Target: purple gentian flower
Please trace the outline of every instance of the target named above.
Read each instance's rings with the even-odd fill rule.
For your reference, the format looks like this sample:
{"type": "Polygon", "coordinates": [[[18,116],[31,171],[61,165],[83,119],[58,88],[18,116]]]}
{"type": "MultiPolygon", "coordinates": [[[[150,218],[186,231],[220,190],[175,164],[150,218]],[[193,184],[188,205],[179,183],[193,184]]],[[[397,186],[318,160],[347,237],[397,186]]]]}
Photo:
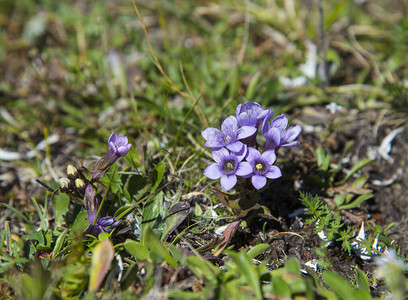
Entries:
{"type": "Polygon", "coordinates": [[[125,136],[117,136],[114,132],[110,136],[108,141],[109,149],[103,158],[100,159],[96,165],[92,178],[92,182],[103,177],[109,169],[116,161],[118,159],[123,156],[127,154],[131,147],[131,143],[128,143],[128,138],[125,136]]]}
{"type": "Polygon", "coordinates": [[[265,111],[260,104],[255,102],[248,101],[238,105],[236,109],[236,116],[239,127],[246,126],[250,126],[258,128],[264,119],[268,114],[268,113],[273,112],[269,109],[265,111]]]}
{"type": "Polygon", "coordinates": [[[212,151],[212,156],[216,162],[208,166],[204,171],[205,176],[211,179],[217,179],[221,178],[220,182],[223,189],[227,191],[233,188],[237,182],[237,175],[245,177],[252,173],[252,167],[248,162],[242,161],[245,156],[248,148],[244,145],[244,151],[238,154],[234,153],[230,153],[226,148],[222,148],[217,150],[212,151]]]}
{"type": "Polygon", "coordinates": [[[262,154],[257,150],[249,146],[248,150],[248,154],[246,159],[251,166],[252,171],[250,175],[252,184],[258,190],[262,188],[266,185],[267,178],[274,179],[278,178],[282,176],[281,170],[276,166],[271,165],[276,161],[276,155],[274,150],[268,150],[262,153],[262,154]]]}
{"type": "Polygon", "coordinates": [[[268,120],[273,116],[268,116],[264,121],[262,127],[262,132],[266,140],[264,147],[265,150],[269,149],[273,149],[276,151],[278,151],[280,147],[288,147],[297,146],[299,143],[299,141],[294,141],[300,133],[302,129],[300,125],[288,128],[288,118],[283,114],[278,116],[271,122],[268,120]]]}
{"type": "Polygon", "coordinates": [[[221,130],[213,127],[208,128],[202,131],[201,133],[203,137],[206,141],[203,146],[210,148],[217,149],[224,147],[228,149],[233,152],[237,152],[242,151],[244,144],[238,140],[244,139],[248,137],[253,135],[257,130],[255,127],[247,126],[238,127],[238,123],[236,117],[230,116],[222,122],[221,130]]]}
{"type": "Polygon", "coordinates": [[[96,216],[99,208],[99,204],[97,198],[96,192],[92,185],[89,182],[85,190],[84,204],[88,214],[88,220],[90,224],[85,233],[90,234],[96,237],[102,232],[106,232],[108,233],[112,231],[119,223],[119,221],[110,216],[102,217],[96,216]]]}
{"type": "Polygon", "coordinates": [[[127,154],[131,147],[131,144],[128,143],[128,138],[125,136],[117,136],[116,134],[112,132],[110,136],[108,141],[109,147],[109,151],[110,151],[119,158],[127,154]]]}

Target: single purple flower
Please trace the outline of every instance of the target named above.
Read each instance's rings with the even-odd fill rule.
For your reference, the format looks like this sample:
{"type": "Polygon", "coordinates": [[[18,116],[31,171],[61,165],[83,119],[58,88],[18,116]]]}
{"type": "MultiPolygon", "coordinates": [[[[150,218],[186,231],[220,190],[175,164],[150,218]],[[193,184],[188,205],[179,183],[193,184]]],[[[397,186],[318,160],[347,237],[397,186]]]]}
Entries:
{"type": "Polygon", "coordinates": [[[110,136],[108,141],[109,149],[105,155],[105,156],[100,159],[96,165],[92,178],[92,182],[103,177],[109,169],[116,161],[118,159],[123,156],[127,154],[131,147],[131,143],[128,143],[128,138],[125,136],[117,136],[114,132],[110,136]]]}
{"type": "Polygon", "coordinates": [[[293,127],[288,127],[288,118],[283,114],[278,116],[271,122],[268,120],[273,116],[268,116],[264,121],[262,127],[262,132],[266,140],[264,147],[265,150],[272,149],[278,151],[280,147],[288,147],[297,146],[299,143],[299,141],[294,141],[299,135],[302,129],[300,125],[297,125],[293,127]]]}
{"type": "Polygon", "coordinates": [[[89,182],[85,190],[84,204],[88,214],[88,220],[90,224],[85,233],[90,234],[96,237],[102,232],[106,232],[108,233],[112,231],[119,223],[119,221],[110,216],[100,218],[97,214],[99,208],[99,204],[95,190],[89,182]]]}
{"type": "Polygon", "coordinates": [[[206,129],[201,132],[202,137],[207,141],[204,144],[204,146],[209,148],[218,149],[224,147],[228,149],[233,152],[237,152],[241,151],[244,145],[240,140],[248,137],[254,134],[258,130],[254,127],[248,126],[238,127],[238,123],[236,117],[231,116],[224,120],[221,126],[221,130],[216,128],[212,127],[206,129]]]}
{"type": "Polygon", "coordinates": [[[258,103],[249,101],[246,102],[238,105],[236,109],[236,116],[238,124],[240,127],[245,126],[250,126],[258,128],[271,109],[265,110],[264,110],[262,106],[258,103]]]}
{"type": "Polygon", "coordinates": [[[220,182],[223,189],[227,191],[233,188],[237,182],[237,175],[245,177],[252,173],[252,167],[248,162],[242,161],[245,156],[248,148],[244,145],[244,150],[237,154],[235,153],[230,153],[226,148],[222,148],[217,150],[212,150],[212,156],[216,162],[208,166],[204,171],[204,175],[209,178],[215,180],[221,178],[220,182]]]}
{"type": "Polygon", "coordinates": [[[128,138],[125,136],[118,136],[114,133],[112,132],[109,138],[108,142],[109,146],[109,150],[119,158],[127,154],[131,147],[131,144],[128,143],[128,138]]]}
{"type": "Polygon", "coordinates": [[[249,146],[248,153],[246,159],[251,166],[252,171],[250,175],[251,179],[252,185],[258,190],[262,188],[266,185],[267,178],[274,179],[278,178],[282,176],[281,170],[276,166],[272,166],[276,159],[276,155],[274,150],[268,150],[262,153],[262,154],[257,150],[249,146]]]}

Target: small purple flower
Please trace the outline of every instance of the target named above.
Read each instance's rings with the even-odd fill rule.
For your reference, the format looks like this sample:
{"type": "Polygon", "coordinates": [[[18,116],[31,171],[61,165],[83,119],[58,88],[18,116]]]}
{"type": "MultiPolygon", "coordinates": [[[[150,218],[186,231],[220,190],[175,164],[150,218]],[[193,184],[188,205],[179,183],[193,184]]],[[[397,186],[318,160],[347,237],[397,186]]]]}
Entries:
{"type": "Polygon", "coordinates": [[[110,136],[108,141],[109,147],[111,152],[119,158],[127,154],[131,147],[131,144],[128,143],[128,138],[125,136],[118,136],[114,133],[112,132],[110,136]]]}
{"type": "Polygon", "coordinates": [[[99,208],[99,204],[97,198],[96,192],[92,185],[89,182],[85,190],[84,204],[88,214],[88,220],[90,224],[85,233],[90,234],[97,237],[101,232],[105,232],[110,233],[119,223],[119,221],[114,219],[114,218],[109,216],[103,217],[96,216],[99,208]],[[96,222],[95,219],[96,217],[96,222]],[[95,224],[94,223],[95,220],[95,224]]]}
{"type": "Polygon", "coordinates": [[[262,132],[266,140],[264,147],[265,150],[269,149],[273,149],[276,151],[278,151],[280,147],[288,147],[297,146],[299,143],[299,141],[294,141],[300,133],[302,129],[300,125],[288,128],[288,118],[283,114],[278,116],[271,122],[268,120],[273,116],[269,116],[264,120],[262,128],[262,132]]]}
{"type": "Polygon", "coordinates": [[[125,136],[117,136],[114,132],[110,136],[108,141],[109,149],[103,158],[100,159],[96,165],[92,178],[92,182],[103,177],[109,169],[116,161],[118,159],[123,156],[127,154],[131,147],[131,143],[128,143],[128,138],[125,136]]]}
{"type": "Polygon", "coordinates": [[[237,121],[239,126],[250,126],[258,128],[259,126],[267,115],[267,114],[272,111],[270,109],[266,110],[264,110],[260,104],[255,102],[248,101],[246,102],[238,105],[236,109],[236,115],[237,121]]]}
{"type": "Polygon", "coordinates": [[[212,150],[212,156],[216,162],[208,166],[204,171],[204,175],[209,178],[214,180],[221,178],[220,182],[223,189],[227,191],[233,188],[237,182],[237,175],[245,177],[252,173],[252,167],[248,162],[242,161],[245,157],[247,150],[246,145],[243,152],[242,150],[238,155],[235,153],[230,153],[226,148],[222,148],[217,150],[212,150]]]}
{"type": "Polygon", "coordinates": [[[246,159],[251,166],[252,171],[250,175],[251,179],[252,185],[258,190],[262,188],[266,185],[267,178],[274,179],[278,178],[282,176],[281,170],[276,166],[271,165],[276,161],[276,155],[274,150],[268,150],[262,153],[262,154],[257,150],[251,147],[248,150],[248,154],[246,159]]]}
{"type": "Polygon", "coordinates": [[[230,116],[222,122],[221,130],[216,128],[212,127],[206,129],[201,132],[202,136],[206,141],[203,146],[210,148],[217,149],[224,147],[228,149],[233,152],[237,152],[241,151],[244,145],[240,140],[248,137],[253,135],[257,130],[255,127],[247,126],[238,127],[238,123],[236,117],[230,116]]]}

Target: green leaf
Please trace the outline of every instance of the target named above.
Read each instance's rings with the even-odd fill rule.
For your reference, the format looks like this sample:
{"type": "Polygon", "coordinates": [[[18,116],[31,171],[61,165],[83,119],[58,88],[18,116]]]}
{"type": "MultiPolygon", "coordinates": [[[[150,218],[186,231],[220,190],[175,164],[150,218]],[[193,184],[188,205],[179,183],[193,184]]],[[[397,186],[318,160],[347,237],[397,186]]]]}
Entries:
{"type": "Polygon", "coordinates": [[[194,213],[195,211],[195,216],[198,217],[202,216],[203,212],[199,204],[197,202],[195,205],[194,213]]]}
{"type": "Polygon", "coordinates": [[[100,234],[99,232],[98,239],[100,241],[110,240],[110,234],[106,232],[101,232],[100,234]]]}
{"type": "Polygon", "coordinates": [[[164,231],[162,235],[162,240],[165,241],[168,237],[186,218],[189,214],[191,210],[190,208],[190,204],[186,202],[186,203],[182,202],[178,202],[171,207],[168,212],[168,216],[166,218],[164,231]]]}
{"type": "Polygon", "coordinates": [[[66,237],[68,233],[68,229],[65,229],[60,235],[57,239],[54,247],[53,252],[51,259],[54,259],[61,250],[64,243],[66,237]]]}
{"type": "Polygon", "coordinates": [[[325,154],[323,148],[319,147],[316,150],[316,155],[317,165],[321,170],[326,171],[328,170],[330,165],[331,157],[329,154],[325,154]]]}
{"type": "Polygon", "coordinates": [[[92,261],[90,271],[90,277],[89,282],[88,291],[92,292],[96,292],[99,288],[102,282],[110,267],[112,261],[114,257],[114,251],[112,243],[108,240],[104,240],[96,245],[93,250],[92,261]]]}
{"type": "Polygon", "coordinates": [[[145,241],[144,245],[150,249],[150,251],[154,253],[163,259],[168,263],[174,267],[177,267],[178,264],[177,264],[176,260],[172,257],[168,251],[164,246],[162,242],[158,239],[153,231],[150,227],[145,227],[142,233],[145,241]]]}
{"type": "Polygon", "coordinates": [[[340,206],[338,209],[350,209],[358,207],[361,203],[373,197],[373,194],[369,193],[361,195],[355,199],[352,203],[340,206]]]}
{"type": "Polygon", "coordinates": [[[122,219],[125,217],[135,209],[136,209],[136,206],[134,205],[128,205],[118,208],[118,209],[115,213],[113,217],[117,219],[117,220],[122,219]]]}
{"type": "Polygon", "coordinates": [[[297,275],[301,276],[301,271],[300,264],[298,260],[294,258],[290,258],[286,260],[285,264],[285,268],[287,271],[297,275]]]}
{"type": "Polygon", "coordinates": [[[195,256],[190,256],[185,260],[185,264],[197,277],[211,281],[216,280],[217,276],[216,276],[219,272],[218,270],[205,260],[202,258],[195,256]]]}
{"type": "Polygon", "coordinates": [[[333,291],[339,298],[351,300],[355,298],[353,294],[354,290],[347,281],[340,276],[331,271],[325,271],[322,275],[323,280],[333,291]]]}
{"type": "Polygon", "coordinates": [[[360,188],[364,188],[363,187],[367,181],[367,177],[363,175],[354,180],[354,182],[352,184],[352,188],[356,188],[356,189],[360,188]]]}
{"type": "Polygon", "coordinates": [[[363,168],[365,166],[371,163],[372,161],[372,160],[368,158],[366,159],[361,160],[354,165],[350,171],[346,176],[344,179],[337,183],[337,185],[339,185],[343,184],[352,176],[357,172],[363,168]]]}
{"type": "Polygon", "coordinates": [[[53,207],[55,214],[57,226],[61,226],[62,222],[63,222],[63,218],[66,214],[68,212],[68,208],[70,200],[68,195],[64,193],[57,193],[53,198],[53,207]]]}
{"type": "Polygon", "coordinates": [[[240,252],[237,257],[236,262],[239,268],[242,273],[243,277],[245,277],[248,284],[253,288],[253,292],[255,293],[255,299],[263,299],[261,287],[260,282],[260,277],[255,266],[253,264],[251,260],[246,253],[242,252],[240,252]]]}
{"type": "Polygon", "coordinates": [[[370,290],[368,280],[365,274],[359,269],[357,269],[357,281],[359,290],[365,294],[370,295],[370,290]]]}
{"type": "Polygon", "coordinates": [[[144,246],[140,243],[129,239],[127,239],[124,244],[124,247],[127,252],[136,258],[136,260],[141,261],[147,259],[149,256],[149,250],[144,246]]]}
{"type": "Polygon", "coordinates": [[[151,193],[154,193],[158,187],[162,180],[164,174],[165,168],[165,167],[164,163],[160,163],[160,164],[156,166],[153,173],[152,182],[153,185],[151,189],[151,193]]]}
{"type": "Polygon", "coordinates": [[[274,277],[272,282],[275,293],[280,297],[286,297],[290,298],[291,297],[291,293],[290,289],[288,285],[282,278],[278,277],[274,277]]]}
{"type": "MultiPolygon", "coordinates": [[[[145,227],[147,227],[152,228],[160,214],[164,215],[163,194],[162,190],[159,193],[154,196],[149,198],[145,204],[143,208],[142,215],[142,224],[141,229],[143,233],[145,227]]],[[[142,234],[141,239],[141,243],[144,244],[144,237],[142,234]]]]}
{"type": "Polygon", "coordinates": [[[324,161],[325,155],[323,148],[319,147],[315,150],[316,156],[316,162],[318,167],[321,167],[322,166],[324,161]]]}
{"type": "Polygon", "coordinates": [[[334,201],[337,207],[341,205],[345,202],[345,196],[341,194],[336,194],[334,198],[334,201]]]}
{"type": "Polygon", "coordinates": [[[270,245],[265,243],[263,243],[255,246],[247,252],[247,254],[249,257],[249,258],[253,259],[265,251],[270,248],[270,245]]]}
{"type": "Polygon", "coordinates": [[[77,215],[77,216],[71,228],[70,234],[70,238],[73,235],[79,235],[83,233],[88,228],[90,224],[87,218],[87,212],[83,210],[77,215]]]}
{"type": "Polygon", "coordinates": [[[43,299],[43,297],[47,288],[49,278],[49,274],[46,273],[42,270],[40,270],[41,266],[37,265],[34,266],[35,270],[33,276],[28,275],[27,273],[21,274],[20,279],[20,283],[22,287],[23,292],[26,300],[32,300],[43,299]]]}

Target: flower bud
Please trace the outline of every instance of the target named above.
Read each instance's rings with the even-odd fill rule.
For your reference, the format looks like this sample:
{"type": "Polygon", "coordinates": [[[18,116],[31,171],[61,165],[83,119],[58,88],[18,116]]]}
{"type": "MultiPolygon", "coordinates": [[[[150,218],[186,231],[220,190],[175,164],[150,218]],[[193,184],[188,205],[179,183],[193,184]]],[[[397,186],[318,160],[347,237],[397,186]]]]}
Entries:
{"type": "Polygon", "coordinates": [[[60,178],[59,181],[60,186],[62,191],[67,191],[69,189],[70,181],[68,178],[60,178]]]}
{"type": "Polygon", "coordinates": [[[75,186],[79,189],[84,189],[85,187],[85,183],[82,179],[78,178],[75,180],[75,186]]]}
{"type": "Polygon", "coordinates": [[[78,177],[78,171],[76,167],[72,165],[68,165],[67,168],[67,174],[68,178],[73,179],[79,178],[78,177]]]}

